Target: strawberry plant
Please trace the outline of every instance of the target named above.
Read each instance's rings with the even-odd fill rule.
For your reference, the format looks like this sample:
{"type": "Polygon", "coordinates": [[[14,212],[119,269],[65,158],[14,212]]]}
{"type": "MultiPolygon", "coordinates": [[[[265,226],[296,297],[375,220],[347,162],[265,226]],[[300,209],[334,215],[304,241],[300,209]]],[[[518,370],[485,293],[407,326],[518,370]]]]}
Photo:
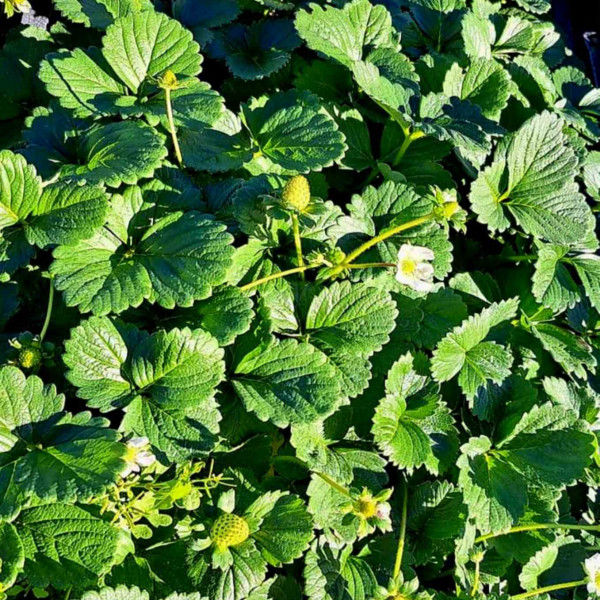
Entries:
{"type": "Polygon", "coordinates": [[[596,225],[600,197],[600,93],[552,23],[549,0],[156,0],[53,0],[47,30],[14,24],[31,6],[26,0],[0,0],[11,26],[0,54],[0,599],[143,600],[509,600],[600,597],[600,381],[600,263],[596,225]]]}

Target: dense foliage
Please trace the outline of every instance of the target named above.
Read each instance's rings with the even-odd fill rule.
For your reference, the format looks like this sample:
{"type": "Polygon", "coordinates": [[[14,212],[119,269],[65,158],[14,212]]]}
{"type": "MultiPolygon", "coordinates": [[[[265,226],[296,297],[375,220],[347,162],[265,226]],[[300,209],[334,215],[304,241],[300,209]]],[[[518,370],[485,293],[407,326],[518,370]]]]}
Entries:
{"type": "MultiPolygon", "coordinates": [[[[402,600],[589,598],[600,592],[599,456],[600,384],[595,375],[600,352],[600,264],[596,226],[600,188],[600,96],[549,20],[549,0],[318,0],[314,3],[261,0],[55,0],[49,30],[13,25],[0,57],[0,597],[88,600],[402,600]]],[[[7,15],[28,10],[25,0],[2,0],[7,15]]]]}

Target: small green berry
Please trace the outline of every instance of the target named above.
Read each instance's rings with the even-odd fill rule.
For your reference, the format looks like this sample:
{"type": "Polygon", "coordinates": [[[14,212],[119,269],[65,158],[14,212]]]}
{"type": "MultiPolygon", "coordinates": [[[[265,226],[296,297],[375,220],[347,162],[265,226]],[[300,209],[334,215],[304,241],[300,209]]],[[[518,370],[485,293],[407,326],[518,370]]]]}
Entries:
{"type": "Polygon", "coordinates": [[[210,537],[217,546],[221,548],[226,548],[238,545],[244,542],[249,536],[249,527],[245,519],[236,515],[228,513],[223,513],[217,518],[212,527],[210,533],[210,537]]]}
{"type": "Polygon", "coordinates": [[[310,203],[310,186],[308,180],[303,175],[298,175],[291,178],[286,184],[282,193],[282,200],[285,207],[295,209],[301,212],[307,209],[310,203]]]}
{"type": "Polygon", "coordinates": [[[19,365],[24,369],[31,370],[36,370],[41,366],[42,362],[42,352],[40,348],[34,347],[25,347],[20,350],[18,358],[19,365]]]}

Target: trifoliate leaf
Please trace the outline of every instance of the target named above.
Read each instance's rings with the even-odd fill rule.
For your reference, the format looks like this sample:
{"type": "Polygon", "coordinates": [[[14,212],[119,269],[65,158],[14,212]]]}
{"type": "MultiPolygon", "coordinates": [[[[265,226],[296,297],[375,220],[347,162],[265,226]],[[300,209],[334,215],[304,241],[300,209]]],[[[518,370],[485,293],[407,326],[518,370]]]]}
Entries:
{"type": "Polygon", "coordinates": [[[410,471],[424,465],[429,472],[438,473],[448,467],[453,462],[458,445],[457,433],[449,410],[440,399],[439,386],[427,377],[414,371],[412,355],[408,354],[399,359],[390,370],[386,382],[386,396],[380,401],[373,418],[373,436],[381,451],[396,465],[403,469],[410,471]]]}
{"type": "Polygon", "coordinates": [[[560,489],[578,478],[591,459],[591,436],[577,429],[577,415],[564,407],[549,404],[535,406],[517,421],[509,417],[499,424],[499,430],[503,432],[503,439],[493,446],[487,437],[473,438],[462,449],[463,454],[457,463],[460,468],[459,482],[470,514],[482,532],[506,530],[523,516],[528,499],[528,486],[543,486],[560,489]]]}
{"type": "Polygon", "coordinates": [[[265,103],[258,106],[243,107],[244,120],[261,154],[276,165],[287,171],[306,173],[310,171],[318,171],[332,164],[334,160],[339,159],[343,156],[346,148],[345,139],[334,120],[320,105],[317,97],[307,92],[293,91],[274,95],[265,103]]]}
{"type": "Polygon", "coordinates": [[[482,172],[472,186],[470,198],[473,207],[481,222],[487,224],[491,231],[504,231],[511,225],[506,213],[511,215],[519,226],[528,234],[557,243],[575,242],[585,238],[592,229],[592,214],[578,188],[575,178],[577,171],[577,158],[563,131],[563,122],[559,117],[546,112],[527,121],[518,131],[511,140],[504,157],[500,152],[493,164],[482,172]]]}
{"type": "Polygon", "coordinates": [[[306,556],[306,564],[304,570],[305,592],[309,600],[344,600],[349,597],[355,600],[369,600],[377,587],[377,583],[374,575],[367,562],[363,559],[352,555],[352,545],[341,549],[329,546],[321,541],[315,541],[306,556]]]}
{"type": "Polygon", "coordinates": [[[195,76],[200,72],[201,58],[198,44],[194,41],[191,33],[185,29],[176,21],[158,12],[151,10],[129,14],[118,19],[107,30],[103,42],[103,55],[114,71],[133,93],[137,93],[141,84],[170,70],[178,76],[195,76]]]}
{"type": "Polygon", "coordinates": [[[498,303],[494,303],[477,315],[470,317],[460,326],[456,328],[439,343],[432,359],[432,374],[437,381],[447,381],[459,374],[458,382],[466,396],[472,398],[479,388],[489,380],[500,383],[511,374],[512,356],[508,350],[493,341],[484,341],[492,329],[499,324],[512,318],[516,315],[518,303],[516,298],[498,303]]]}
{"type": "Polygon", "coordinates": [[[118,321],[113,322],[108,317],[92,317],[72,331],[71,339],[66,342],[65,363],[71,368],[66,377],[79,388],[78,395],[87,400],[89,405],[107,411],[126,406],[126,412],[121,428],[140,437],[147,437],[155,448],[174,460],[206,453],[214,447],[220,415],[213,398],[217,386],[224,377],[223,351],[218,348],[217,341],[203,330],[177,329],[158,332],[150,336],[118,321]]]}
{"type": "Polygon", "coordinates": [[[287,64],[291,57],[290,53],[300,42],[291,21],[284,19],[271,19],[255,23],[249,27],[239,24],[234,24],[216,37],[211,46],[211,53],[218,58],[224,58],[231,73],[236,77],[247,80],[261,79],[277,71],[287,64]]]}
{"type": "Polygon", "coordinates": [[[60,501],[70,502],[100,494],[110,485],[116,482],[124,466],[125,446],[117,441],[118,433],[107,428],[108,422],[84,412],[74,416],[63,411],[65,401],[64,396],[57,394],[54,386],[45,386],[37,376],[27,378],[16,367],[8,366],[0,368],[0,516],[9,520],[33,500],[60,501]]]}
{"type": "Polygon", "coordinates": [[[9,589],[15,582],[19,574],[23,569],[25,560],[25,554],[22,541],[14,525],[4,522],[0,524],[0,587],[3,589],[9,589]]]}
{"type": "Polygon", "coordinates": [[[32,586],[43,588],[50,585],[58,589],[70,589],[75,581],[82,586],[95,585],[99,577],[109,572],[113,565],[120,563],[127,554],[134,551],[133,543],[126,532],[113,526],[81,507],[58,503],[27,509],[22,512],[17,523],[24,548],[26,561],[25,572],[32,586]]]}
{"type": "Polygon", "coordinates": [[[339,372],[344,392],[349,396],[355,396],[363,390],[369,377],[370,365],[368,358],[388,341],[397,313],[393,300],[388,293],[359,284],[353,286],[348,282],[334,283],[313,298],[307,310],[305,324],[305,330],[312,344],[326,354],[339,372]]]}
{"type": "Polygon", "coordinates": [[[114,22],[116,18],[124,16],[131,12],[152,9],[152,5],[150,0],[56,0],[55,5],[64,17],[76,23],[82,23],[88,27],[92,27],[98,29],[104,29],[114,22]]]}
{"type": "Polygon", "coordinates": [[[340,9],[332,7],[321,8],[315,4],[310,6],[310,12],[302,10],[297,13],[295,25],[298,32],[310,48],[350,68],[355,61],[360,61],[370,49],[382,47],[397,50],[398,41],[392,25],[390,14],[384,6],[371,4],[368,0],[355,0],[340,9]]]}
{"type": "Polygon", "coordinates": [[[212,287],[222,282],[233,251],[230,245],[231,237],[225,230],[225,226],[198,212],[172,212],[151,224],[152,214],[143,209],[148,208],[139,189],[131,188],[122,196],[114,196],[105,228],[89,240],[70,247],[59,247],[54,254],[55,260],[51,268],[55,276],[56,288],[64,292],[65,300],[69,306],[79,306],[81,311],[99,314],[119,313],[131,306],[139,306],[144,299],[171,308],[175,306],[191,306],[194,300],[203,299],[210,295],[212,287]]]}
{"type": "Polygon", "coordinates": [[[308,423],[328,415],[339,405],[344,395],[340,388],[340,383],[336,376],[336,370],[329,364],[327,356],[310,344],[289,339],[273,344],[264,350],[256,349],[240,359],[236,366],[232,376],[232,384],[248,410],[252,411],[262,420],[268,420],[280,427],[284,427],[291,423],[308,423]]]}

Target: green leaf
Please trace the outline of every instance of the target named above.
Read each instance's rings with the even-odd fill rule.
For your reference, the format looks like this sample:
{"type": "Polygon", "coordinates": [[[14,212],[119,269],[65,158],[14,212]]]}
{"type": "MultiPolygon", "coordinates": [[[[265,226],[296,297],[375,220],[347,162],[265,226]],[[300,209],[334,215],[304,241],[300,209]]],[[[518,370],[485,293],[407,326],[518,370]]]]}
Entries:
{"type": "Polygon", "coordinates": [[[62,107],[73,111],[76,116],[84,117],[91,116],[102,116],[118,112],[118,107],[128,108],[136,99],[132,97],[126,98],[126,86],[118,81],[117,77],[100,52],[95,48],[91,48],[87,51],[77,47],[71,52],[63,51],[47,55],[41,64],[39,74],[40,79],[45,83],[48,93],[57,98],[62,107]]]}
{"type": "Polygon", "coordinates": [[[321,8],[315,4],[310,6],[311,11],[301,10],[297,12],[295,24],[297,31],[310,48],[350,68],[354,62],[361,60],[369,49],[381,47],[397,50],[398,40],[392,26],[391,16],[384,6],[371,4],[368,0],[355,0],[340,9],[332,7],[321,8]]]}
{"type": "Polygon", "coordinates": [[[290,91],[273,95],[264,104],[243,107],[244,120],[261,154],[276,165],[287,171],[306,173],[310,171],[318,171],[333,164],[334,160],[342,158],[346,149],[345,139],[334,120],[320,105],[317,97],[307,92],[290,91]]]}
{"type": "Polygon", "coordinates": [[[117,481],[124,466],[125,446],[117,441],[118,434],[107,427],[108,421],[91,417],[90,413],[81,413],[75,416],[64,412],[64,397],[57,394],[54,386],[45,386],[37,376],[26,378],[16,367],[8,366],[0,368],[0,517],[11,519],[31,501],[53,501],[70,502],[100,494],[117,481]]]}
{"type": "Polygon", "coordinates": [[[16,582],[18,575],[22,572],[25,561],[25,554],[23,544],[15,526],[9,523],[0,522],[0,587],[3,589],[8,589],[16,582]]]}
{"type": "Polygon", "coordinates": [[[507,212],[526,233],[558,244],[581,241],[593,230],[593,216],[578,188],[575,178],[578,172],[576,155],[563,132],[564,121],[547,111],[528,120],[511,139],[505,156],[500,151],[492,165],[484,170],[472,185],[470,199],[479,221],[487,225],[491,231],[505,231],[510,225],[507,212]]]}
{"type": "Polygon", "coordinates": [[[465,529],[466,509],[459,491],[451,484],[445,481],[436,480],[423,483],[412,489],[409,497],[407,525],[409,531],[413,531],[415,535],[411,539],[411,552],[415,554],[417,559],[417,564],[426,564],[438,554],[445,556],[451,553],[454,549],[454,540],[463,534],[465,529]]]}
{"type": "Polygon", "coordinates": [[[110,187],[118,187],[123,183],[134,185],[141,179],[151,177],[168,153],[164,143],[164,136],[145,124],[131,121],[125,121],[91,127],[81,138],[79,148],[81,164],[64,164],[61,169],[61,174],[73,180],[82,180],[94,184],[104,184],[110,187]]]}
{"type": "Polygon", "coordinates": [[[364,559],[352,556],[352,546],[346,546],[343,550],[328,545],[322,542],[315,541],[306,556],[306,561],[304,570],[305,588],[305,594],[311,600],[367,600],[371,598],[377,586],[377,582],[371,569],[364,559]]]}
{"type": "Polygon", "coordinates": [[[22,226],[27,241],[42,248],[56,244],[72,244],[80,240],[89,238],[101,227],[104,222],[108,208],[108,199],[104,191],[99,187],[61,183],[42,187],[41,181],[33,167],[27,164],[23,158],[8,151],[1,151],[0,157],[0,232],[10,227],[22,226]]]}
{"type": "Polygon", "coordinates": [[[65,352],[63,360],[69,369],[66,375],[71,384],[78,388],[77,396],[88,401],[88,405],[106,411],[129,402],[135,394],[132,383],[129,381],[125,364],[129,353],[128,346],[134,349],[143,338],[135,328],[125,325],[119,321],[112,321],[106,317],[91,317],[72,330],[70,337],[65,343],[65,352]]]}
{"type": "Polygon", "coordinates": [[[70,306],[79,306],[81,311],[102,315],[121,312],[131,306],[139,306],[144,299],[168,308],[193,305],[193,301],[209,297],[213,286],[223,283],[233,250],[230,245],[232,238],[225,230],[225,226],[195,211],[170,213],[151,224],[152,214],[147,212],[152,205],[145,204],[143,195],[138,188],[128,188],[123,197],[114,196],[105,228],[89,240],[70,247],[60,247],[54,251],[54,261],[51,267],[58,290],[63,291],[66,303],[70,306]]]}
{"type": "Polygon", "coordinates": [[[304,502],[297,495],[283,495],[276,500],[262,521],[258,530],[252,536],[263,556],[269,563],[278,566],[283,563],[289,563],[298,558],[306,551],[313,536],[313,522],[304,502]]]}
{"type": "Polygon", "coordinates": [[[7,150],[1,150],[0,155],[0,231],[17,224],[34,210],[42,193],[41,180],[37,175],[34,167],[27,164],[24,158],[7,150]]]}
{"type": "Polygon", "coordinates": [[[362,284],[353,285],[347,282],[333,284],[314,296],[307,310],[304,330],[309,336],[310,342],[328,356],[331,362],[339,372],[345,392],[351,397],[360,393],[366,385],[370,370],[369,357],[380,349],[389,339],[389,335],[393,328],[397,312],[394,302],[388,293],[362,284]]]}
{"type": "Polygon", "coordinates": [[[189,329],[173,329],[167,332],[160,331],[144,339],[135,347],[130,363],[131,378],[139,393],[149,396],[154,403],[162,407],[184,408],[191,407],[211,399],[218,384],[224,378],[223,350],[218,347],[218,343],[211,335],[200,329],[193,331],[189,329]]]}
{"type": "Polygon", "coordinates": [[[167,461],[182,462],[195,458],[207,456],[216,447],[221,415],[215,401],[211,399],[205,400],[194,406],[184,409],[166,407],[150,397],[137,396],[126,408],[121,428],[137,437],[147,437],[156,452],[167,461]]]}
{"type": "MultiPolygon", "coordinates": [[[[80,600],[150,600],[150,596],[146,590],[142,590],[137,587],[127,587],[123,585],[113,587],[106,587],[102,588],[97,591],[87,591],[82,595],[80,600]]],[[[164,600],[203,600],[199,592],[181,594],[175,593],[168,595],[164,600]]]]}
{"type": "Polygon", "coordinates": [[[258,348],[241,358],[235,367],[232,383],[247,409],[255,413],[263,421],[269,420],[279,427],[284,427],[292,423],[308,423],[331,414],[340,403],[343,397],[335,369],[329,364],[327,356],[310,344],[288,339],[263,349],[258,348]]]}
{"type": "Polygon", "coordinates": [[[490,380],[496,383],[500,383],[511,374],[512,356],[508,350],[493,341],[484,341],[495,326],[514,317],[517,311],[518,299],[512,299],[490,305],[480,313],[470,317],[446,336],[437,346],[432,359],[432,375],[439,382],[447,381],[459,374],[458,382],[467,397],[472,398],[480,387],[490,380]]]}
{"type": "Polygon", "coordinates": [[[248,597],[249,593],[265,580],[267,565],[260,553],[251,541],[228,548],[233,562],[222,569],[212,567],[210,560],[206,556],[206,552],[196,553],[189,561],[188,571],[198,589],[201,589],[203,594],[207,594],[211,600],[243,600],[248,597]]]}
{"type": "Polygon", "coordinates": [[[591,304],[598,310],[600,310],[600,256],[593,254],[582,254],[570,260],[580,278],[584,288],[586,296],[589,298],[591,304]]]}
{"type": "Polygon", "coordinates": [[[537,301],[556,312],[562,311],[573,307],[581,297],[578,286],[574,281],[566,265],[562,260],[569,253],[569,248],[564,246],[545,244],[538,244],[538,258],[535,265],[535,272],[532,279],[532,292],[537,301]]]}
{"type": "Polygon", "coordinates": [[[413,365],[413,357],[407,353],[393,365],[386,380],[386,396],[378,403],[373,420],[372,434],[382,453],[389,457],[392,463],[410,472],[422,466],[436,475],[452,464],[458,447],[458,439],[452,416],[439,394],[439,386],[428,378],[415,372],[413,365]]]}
{"type": "Polygon", "coordinates": [[[237,287],[223,287],[215,292],[210,298],[195,303],[193,308],[182,312],[180,321],[191,327],[200,327],[208,332],[216,338],[221,346],[231,345],[236,337],[244,333],[249,329],[254,313],[251,299],[237,287]]]}
{"type": "Polygon", "coordinates": [[[25,552],[25,572],[32,587],[44,588],[50,585],[58,589],[70,589],[76,580],[81,587],[96,585],[98,578],[109,572],[113,565],[120,563],[127,554],[135,550],[128,534],[80,507],[57,503],[27,509],[22,512],[17,523],[25,552]]]}
{"type": "Polygon", "coordinates": [[[139,437],[147,437],[154,448],[171,460],[181,460],[205,454],[215,446],[221,417],[214,399],[216,388],[224,376],[223,352],[213,337],[203,330],[177,329],[157,332],[150,336],[118,321],[113,322],[108,317],[92,317],[72,331],[71,338],[66,343],[65,363],[71,368],[66,377],[79,388],[78,396],[88,400],[88,405],[107,411],[125,406],[125,415],[121,424],[122,429],[139,437]]]}
{"type": "Polygon", "coordinates": [[[192,33],[184,29],[178,21],[169,18],[163,14],[150,10],[130,14],[115,20],[114,24],[109,27],[103,40],[102,52],[106,60],[121,80],[135,95],[142,84],[170,70],[178,76],[196,76],[200,71],[202,58],[199,52],[199,46],[193,39],[192,33]]]}
{"type": "Polygon", "coordinates": [[[582,337],[568,330],[553,324],[547,323],[540,323],[532,326],[532,332],[541,342],[543,346],[560,365],[564,368],[567,373],[573,373],[581,377],[585,378],[587,374],[587,370],[594,371],[597,363],[596,359],[592,353],[592,348],[582,337]]]}
{"type": "Polygon", "coordinates": [[[493,446],[491,441],[484,436],[472,439],[462,449],[462,454],[457,463],[460,469],[459,481],[470,514],[480,530],[497,532],[508,529],[523,516],[528,502],[528,486],[562,489],[579,478],[589,463],[593,453],[593,436],[580,430],[576,413],[563,406],[555,406],[548,403],[541,406],[533,406],[531,410],[514,418],[510,416],[500,423],[498,429],[502,435],[501,440],[493,446]]]}
{"type": "Polygon", "coordinates": [[[473,60],[465,71],[456,62],[449,70],[444,81],[443,90],[448,97],[455,96],[467,100],[481,107],[483,115],[492,119],[498,120],[502,111],[506,107],[510,93],[510,78],[506,70],[497,61],[481,58],[473,60]]]}
{"type": "Polygon", "coordinates": [[[142,10],[153,9],[150,0],[55,0],[55,6],[62,14],[66,18],[76,23],[84,24],[85,26],[100,29],[104,29],[114,22],[115,18],[124,16],[131,12],[136,12],[142,10]]]}

